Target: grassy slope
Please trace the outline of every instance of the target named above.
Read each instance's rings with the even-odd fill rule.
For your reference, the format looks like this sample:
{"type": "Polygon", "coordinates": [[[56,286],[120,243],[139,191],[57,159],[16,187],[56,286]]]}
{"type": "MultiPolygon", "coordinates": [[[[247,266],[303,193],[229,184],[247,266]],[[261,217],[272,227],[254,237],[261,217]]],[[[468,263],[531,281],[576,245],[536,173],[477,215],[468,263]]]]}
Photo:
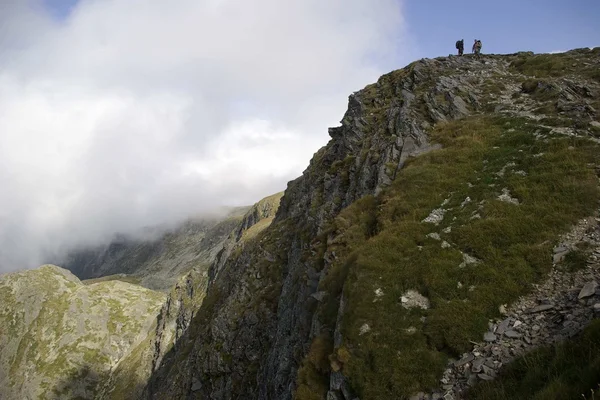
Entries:
{"type": "MultiPolygon", "coordinates": [[[[378,399],[403,397],[435,386],[449,355],[456,355],[470,348],[469,340],[479,340],[487,325],[488,318],[496,316],[499,304],[511,302],[549,271],[551,249],[557,237],[579,219],[592,213],[600,198],[595,171],[587,163],[598,163],[598,147],[589,141],[548,135],[548,140],[535,139],[534,133],[538,128],[522,120],[484,117],[475,117],[438,126],[433,135],[434,140],[443,144],[444,149],[413,159],[400,173],[390,188],[377,198],[367,197],[350,206],[339,215],[330,230],[335,236],[328,249],[336,252],[338,259],[331,267],[321,289],[327,290],[333,299],[342,289],[347,303],[342,326],[344,342],[329,358],[332,369],[341,368],[361,398],[378,399]],[[431,300],[431,310],[405,310],[400,303],[400,298],[407,289],[416,289],[431,300]],[[448,198],[446,217],[439,226],[420,222],[439,206],[448,198]],[[505,187],[522,203],[518,206],[497,200],[505,187]],[[459,268],[463,258],[461,251],[481,260],[480,264],[459,268]],[[442,250],[440,242],[425,235],[437,232],[453,246],[442,250]],[[497,174],[509,162],[515,163],[502,177],[497,174]],[[358,332],[367,323],[372,331],[362,335],[358,332]],[[378,288],[385,294],[381,297],[374,296],[378,288]],[[468,196],[472,201],[460,207],[468,196]],[[481,215],[482,219],[470,219],[475,214],[481,215]],[[441,231],[452,226],[450,234],[441,231]],[[523,170],[527,175],[514,174],[523,170]]],[[[331,351],[331,337],[316,339],[299,375],[298,399],[321,398],[325,386],[327,356],[331,351]]],[[[337,311],[333,300],[321,313],[321,320],[331,321],[337,311]]]]}

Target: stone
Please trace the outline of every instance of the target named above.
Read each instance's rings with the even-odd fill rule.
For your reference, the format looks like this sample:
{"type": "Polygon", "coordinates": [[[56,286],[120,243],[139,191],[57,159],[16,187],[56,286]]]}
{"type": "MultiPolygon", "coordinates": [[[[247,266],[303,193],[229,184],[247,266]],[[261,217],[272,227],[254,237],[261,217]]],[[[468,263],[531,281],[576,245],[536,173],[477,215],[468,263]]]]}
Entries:
{"type": "Polygon", "coordinates": [[[553,263],[556,264],[557,264],[564,260],[565,256],[570,252],[568,249],[560,252],[556,252],[553,256],[553,263]]]}
{"type": "Polygon", "coordinates": [[[478,358],[473,361],[471,371],[472,369],[472,372],[478,373],[482,371],[482,367],[486,360],[487,359],[482,358],[478,358]]]}
{"type": "Polygon", "coordinates": [[[489,376],[494,377],[496,373],[495,372],[492,368],[486,365],[483,365],[483,369],[484,373],[485,374],[489,376]]]}
{"type": "Polygon", "coordinates": [[[452,247],[447,241],[442,241],[441,246],[444,250],[445,249],[452,247]]]}
{"type": "Polygon", "coordinates": [[[600,129],[600,122],[596,121],[591,121],[590,124],[592,127],[600,129]]]}
{"type": "Polygon", "coordinates": [[[407,309],[418,308],[425,309],[429,309],[430,305],[429,299],[423,296],[415,290],[409,290],[403,294],[400,300],[403,307],[407,309]]]}
{"type": "Polygon", "coordinates": [[[510,330],[506,332],[505,331],[504,335],[509,338],[514,338],[512,339],[520,338],[521,336],[521,334],[513,330],[510,330]]]}
{"type": "Polygon", "coordinates": [[[370,326],[366,323],[362,325],[359,331],[359,335],[362,335],[367,333],[371,330],[370,326]]]}
{"type": "Polygon", "coordinates": [[[443,221],[446,210],[442,208],[437,208],[439,209],[435,209],[421,222],[427,223],[431,223],[435,225],[439,225],[439,223],[443,221]]]}
{"type": "Polygon", "coordinates": [[[497,199],[503,202],[505,202],[516,205],[519,205],[520,203],[518,199],[511,196],[510,192],[507,188],[503,188],[505,189],[502,189],[502,194],[497,197],[497,199]]]}
{"type": "Polygon", "coordinates": [[[598,284],[595,280],[590,282],[586,283],[580,292],[578,296],[578,299],[583,299],[595,295],[596,289],[598,288],[598,284]]]}
{"type": "Polygon", "coordinates": [[[487,381],[492,381],[494,378],[490,376],[483,373],[481,373],[477,375],[480,379],[487,381]]]}
{"type": "Polygon", "coordinates": [[[545,311],[551,310],[555,307],[553,305],[549,304],[543,304],[529,310],[528,313],[532,314],[533,313],[537,313],[545,311]]]}
{"type": "Polygon", "coordinates": [[[480,262],[480,260],[465,253],[462,253],[463,258],[463,262],[459,265],[459,268],[463,268],[467,266],[468,265],[476,264],[480,262]]]}
{"type": "Polygon", "coordinates": [[[495,334],[489,331],[484,334],[484,341],[488,342],[492,342],[496,341],[497,338],[495,334]]]}
{"type": "Polygon", "coordinates": [[[327,292],[325,291],[321,291],[314,293],[310,296],[312,297],[318,301],[321,302],[323,301],[327,294],[327,292]]]}
{"type": "Polygon", "coordinates": [[[379,288],[375,290],[375,296],[378,297],[382,297],[384,294],[383,290],[380,288],[379,288]]]}
{"type": "Polygon", "coordinates": [[[599,315],[600,313],[600,303],[597,303],[593,305],[593,311],[597,314],[595,315],[599,315]]]}
{"type": "Polygon", "coordinates": [[[457,367],[462,366],[468,363],[474,359],[474,358],[473,354],[468,354],[468,355],[457,361],[453,364],[457,367]]]}
{"type": "Polygon", "coordinates": [[[507,318],[501,322],[498,326],[495,332],[496,334],[501,335],[508,329],[510,322],[510,318],[507,318]]]}
{"type": "Polygon", "coordinates": [[[499,306],[499,313],[502,315],[507,315],[507,305],[505,304],[499,306]]]}
{"type": "Polygon", "coordinates": [[[191,389],[192,392],[195,392],[201,389],[202,387],[202,385],[200,381],[194,378],[192,381],[193,383],[191,389]]]}
{"type": "Polygon", "coordinates": [[[441,240],[441,238],[439,234],[435,232],[434,232],[426,235],[426,237],[439,241],[441,240]]]}

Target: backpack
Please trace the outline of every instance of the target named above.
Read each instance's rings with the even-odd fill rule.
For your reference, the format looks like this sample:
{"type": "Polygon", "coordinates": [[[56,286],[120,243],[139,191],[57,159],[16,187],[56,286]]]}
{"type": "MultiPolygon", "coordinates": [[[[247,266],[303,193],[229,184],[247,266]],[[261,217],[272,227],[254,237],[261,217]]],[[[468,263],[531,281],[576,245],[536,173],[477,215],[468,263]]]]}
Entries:
{"type": "Polygon", "coordinates": [[[477,48],[481,48],[482,46],[482,44],[480,40],[477,40],[476,42],[476,46],[477,48]]]}
{"type": "Polygon", "coordinates": [[[461,42],[463,41],[459,40],[456,42],[456,49],[460,49],[462,43],[461,42]]]}

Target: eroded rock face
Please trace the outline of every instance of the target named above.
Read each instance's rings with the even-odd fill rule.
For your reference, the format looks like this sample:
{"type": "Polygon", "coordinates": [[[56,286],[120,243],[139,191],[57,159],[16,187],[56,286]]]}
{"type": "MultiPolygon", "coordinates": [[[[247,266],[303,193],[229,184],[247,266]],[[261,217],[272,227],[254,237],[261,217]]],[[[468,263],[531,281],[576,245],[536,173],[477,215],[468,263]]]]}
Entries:
{"type": "MultiPolygon", "coordinates": [[[[6,399],[43,398],[53,399],[96,398],[114,368],[130,354],[131,350],[144,341],[155,323],[156,316],[164,300],[164,294],[124,282],[114,281],[85,285],[70,272],[55,266],[47,265],[34,270],[0,276],[0,398],[6,399]]],[[[143,387],[145,381],[132,382],[143,387]]]]}

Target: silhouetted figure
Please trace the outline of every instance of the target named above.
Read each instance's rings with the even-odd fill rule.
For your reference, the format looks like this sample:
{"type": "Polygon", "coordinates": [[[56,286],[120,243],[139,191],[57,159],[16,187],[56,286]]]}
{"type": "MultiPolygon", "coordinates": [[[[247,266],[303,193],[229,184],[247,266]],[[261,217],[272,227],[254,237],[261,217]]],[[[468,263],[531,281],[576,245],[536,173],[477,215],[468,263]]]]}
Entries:
{"type": "Polygon", "coordinates": [[[479,56],[481,53],[482,43],[480,40],[476,39],[475,40],[473,45],[472,52],[477,56],[479,56]]]}
{"type": "Polygon", "coordinates": [[[456,48],[458,51],[458,55],[461,56],[463,55],[464,49],[464,39],[463,39],[456,41],[456,48]]]}

